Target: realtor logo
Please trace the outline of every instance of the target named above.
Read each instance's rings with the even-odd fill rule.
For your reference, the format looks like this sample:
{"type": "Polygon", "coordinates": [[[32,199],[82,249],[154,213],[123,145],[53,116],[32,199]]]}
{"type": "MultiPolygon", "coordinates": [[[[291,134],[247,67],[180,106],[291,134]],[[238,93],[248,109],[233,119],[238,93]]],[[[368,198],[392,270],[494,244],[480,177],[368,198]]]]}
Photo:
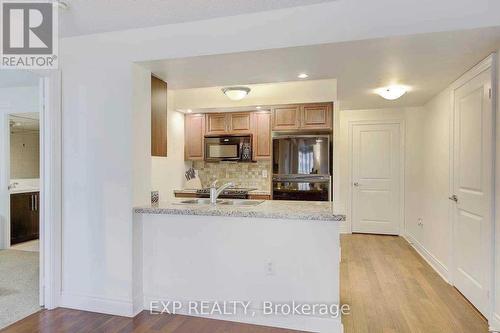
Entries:
{"type": "Polygon", "coordinates": [[[1,68],[24,69],[52,69],[57,68],[57,8],[53,5],[52,1],[17,1],[5,0],[1,2],[1,16],[2,20],[1,29],[1,68]]]}

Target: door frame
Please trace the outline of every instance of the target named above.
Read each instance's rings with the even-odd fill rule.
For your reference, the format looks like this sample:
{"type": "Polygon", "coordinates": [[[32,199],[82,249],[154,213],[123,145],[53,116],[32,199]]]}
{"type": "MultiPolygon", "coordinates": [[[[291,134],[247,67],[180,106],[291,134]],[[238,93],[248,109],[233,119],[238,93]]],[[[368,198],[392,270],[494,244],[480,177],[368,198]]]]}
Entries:
{"type": "Polygon", "coordinates": [[[404,119],[378,119],[376,120],[354,120],[348,121],[348,164],[349,194],[347,198],[348,216],[347,221],[349,234],[353,232],[352,214],[353,206],[353,171],[352,169],[353,165],[353,132],[354,126],[365,125],[398,125],[400,130],[400,189],[400,202],[399,217],[400,219],[398,235],[404,235],[406,231],[405,210],[405,163],[406,123],[404,119]]]}
{"type": "MultiPolygon", "coordinates": [[[[52,309],[58,306],[61,292],[61,267],[62,253],[61,248],[62,244],[61,199],[62,163],[61,165],[62,145],[61,136],[62,132],[61,119],[61,72],[57,70],[36,70],[32,72],[40,77],[39,91],[40,95],[39,107],[40,129],[40,254],[40,262],[39,283],[40,289],[40,305],[48,309],[52,309]]],[[[0,193],[1,205],[8,205],[3,209],[7,212],[6,219],[10,216],[9,194],[7,190],[10,180],[9,170],[11,166],[0,168],[0,185],[2,189],[0,193]]],[[[12,111],[11,106],[3,103],[0,107],[1,126],[0,131],[5,134],[9,132],[7,117],[12,111]]],[[[0,144],[0,166],[5,165],[11,159],[7,155],[11,148],[6,145],[10,140],[0,144]]],[[[6,230],[11,227],[6,225],[1,230],[0,248],[8,248],[10,244],[10,233],[6,230]]]]}
{"type": "MultiPolygon", "coordinates": [[[[455,165],[454,154],[455,147],[454,143],[455,129],[455,91],[478,75],[487,70],[491,69],[492,109],[492,156],[492,166],[491,179],[492,185],[490,196],[491,206],[489,214],[490,216],[490,242],[488,245],[488,260],[489,264],[487,268],[489,271],[486,275],[488,279],[487,284],[489,287],[489,299],[486,317],[490,323],[494,316],[495,300],[495,257],[494,253],[495,249],[495,185],[496,135],[496,70],[496,63],[497,55],[495,52],[476,65],[451,84],[450,95],[450,104],[451,108],[450,123],[450,133],[449,154],[450,158],[449,165],[449,196],[453,195],[455,191],[454,186],[454,169],[455,165]]],[[[450,201],[449,206],[449,256],[450,264],[448,280],[451,285],[455,285],[455,275],[454,236],[456,222],[455,217],[455,204],[450,201]]]]}

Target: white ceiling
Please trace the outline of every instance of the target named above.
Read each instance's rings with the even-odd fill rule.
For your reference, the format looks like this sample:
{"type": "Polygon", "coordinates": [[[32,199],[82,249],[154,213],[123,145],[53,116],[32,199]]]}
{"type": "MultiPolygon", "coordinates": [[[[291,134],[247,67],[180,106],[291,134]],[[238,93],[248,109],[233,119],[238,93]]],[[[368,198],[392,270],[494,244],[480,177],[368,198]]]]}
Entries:
{"type": "Polygon", "coordinates": [[[169,87],[173,89],[292,81],[296,81],[298,73],[305,72],[310,75],[309,79],[319,79],[336,78],[338,82],[338,95],[344,109],[380,108],[394,106],[421,106],[442,90],[467,70],[494,51],[500,49],[500,27],[463,31],[445,32],[359,41],[260,51],[157,61],[143,63],[146,67],[169,83],[169,87]],[[412,91],[396,101],[386,101],[372,93],[373,89],[393,83],[405,84],[412,87],[412,91]]]}
{"type": "Polygon", "coordinates": [[[65,37],[96,33],[162,25],[200,20],[244,14],[328,2],[333,0],[209,0],[64,0],[70,5],[69,9],[63,11],[60,20],[61,36],[65,37]]]}
{"type": "Polygon", "coordinates": [[[17,87],[37,86],[39,82],[39,78],[37,75],[25,70],[0,70],[0,88],[17,87]]]}

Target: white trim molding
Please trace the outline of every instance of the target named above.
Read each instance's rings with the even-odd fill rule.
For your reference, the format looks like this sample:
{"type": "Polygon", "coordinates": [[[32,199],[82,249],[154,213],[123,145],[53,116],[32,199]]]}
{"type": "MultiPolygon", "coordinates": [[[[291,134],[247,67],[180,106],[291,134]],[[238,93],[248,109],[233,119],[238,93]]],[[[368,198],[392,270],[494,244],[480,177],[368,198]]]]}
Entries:
{"type": "Polygon", "coordinates": [[[63,307],[80,310],[114,315],[116,316],[133,317],[137,314],[134,311],[133,302],[125,299],[109,299],[96,296],[63,292],[60,296],[60,306],[63,307]]]}
{"type": "MultiPolygon", "coordinates": [[[[248,307],[248,311],[251,315],[238,314],[232,315],[224,315],[214,314],[210,315],[196,314],[191,313],[187,310],[188,306],[184,306],[174,314],[203,318],[228,321],[248,324],[302,331],[325,333],[343,333],[343,327],[340,316],[338,318],[301,315],[267,315],[263,313],[262,309],[248,307]]],[[[144,310],[150,311],[151,302],[162,302],[165,304],[170,304],[173,302],[168,303],[168,298],[158,298],[149,294],[144,300],[144,310]]],[[[181,300],[181,304],[188,304],[188,301],[181,300]]]]}
{"type": "Polygon", "coordinates": [[[436,272],[439,275],[448,283],[450,284],[449,275],[449,271],[447,267],[430,252],[419,242],[411,234],[407,233],[402,236],[416,251],[436,272]]]}
{"type": "Polygon", "coordinates": [[[500,314],[494,313],[493,314],[491,319],[489,322],[489,331],[492,332],[496,333],[500,333],[500,314]]]}

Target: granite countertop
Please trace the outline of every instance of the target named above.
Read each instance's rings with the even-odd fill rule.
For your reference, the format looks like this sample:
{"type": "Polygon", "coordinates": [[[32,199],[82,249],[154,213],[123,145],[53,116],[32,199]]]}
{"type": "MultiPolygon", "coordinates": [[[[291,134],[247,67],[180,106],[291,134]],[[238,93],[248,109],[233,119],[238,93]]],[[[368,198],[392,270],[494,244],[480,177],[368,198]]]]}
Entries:
{"type": "Polygon", "coordinates": [[[277,201],[267,200],[256,206],[229,206],[219,205],[215,206],[195,204],[181,204],[180,202],[187,199],[179,199],[168,202],[163,202],[155,206],[134,207],[134,212],[138,214],[154,214],[177,215],[219,216],[260,218],[279,219],[302,220],[336,222],[345,221],[345,215],[337,214],[333,208],[333,203],[329,202],[277,201]]]}

